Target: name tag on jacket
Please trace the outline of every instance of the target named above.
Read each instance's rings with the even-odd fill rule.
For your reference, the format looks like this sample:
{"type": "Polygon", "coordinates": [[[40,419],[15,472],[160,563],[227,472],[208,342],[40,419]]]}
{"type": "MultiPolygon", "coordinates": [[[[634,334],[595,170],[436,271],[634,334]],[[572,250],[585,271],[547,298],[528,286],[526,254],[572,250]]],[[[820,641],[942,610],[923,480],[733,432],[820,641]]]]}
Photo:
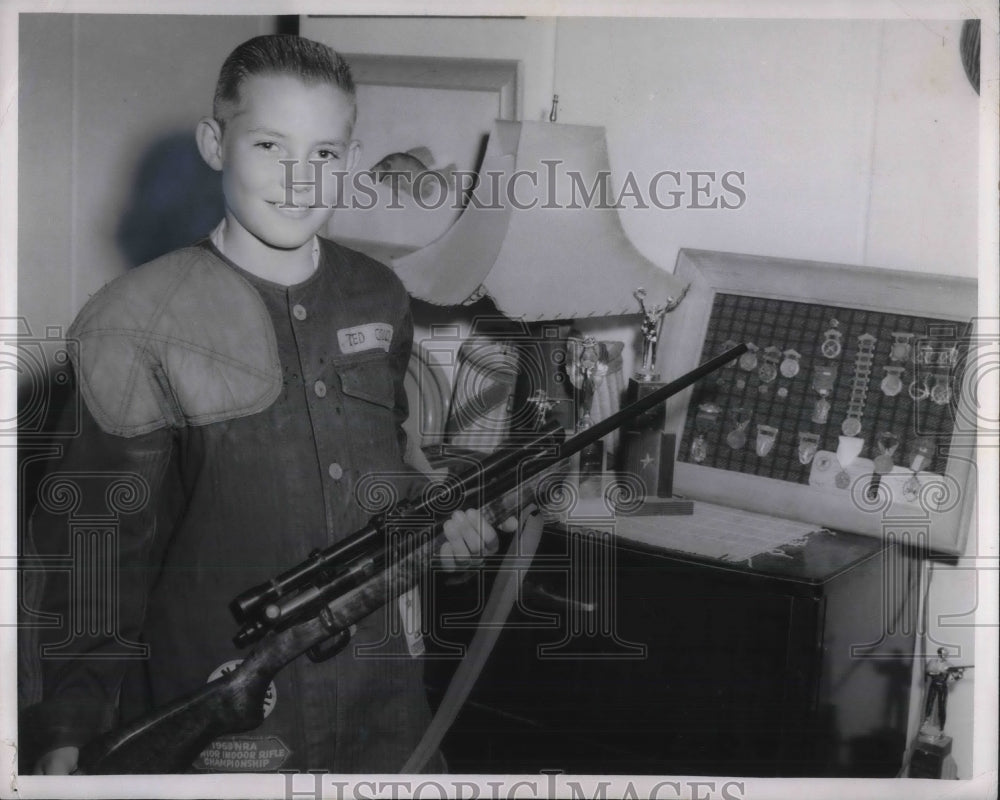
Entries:
{"type": "Polygon", "coordinates": [[[381,322],[374,322],[354,327],[338,329],[337,333],[340,349],[343,354],[349,354],[374,349],[389,350],[393,333],[393,325],[381,322]]]}

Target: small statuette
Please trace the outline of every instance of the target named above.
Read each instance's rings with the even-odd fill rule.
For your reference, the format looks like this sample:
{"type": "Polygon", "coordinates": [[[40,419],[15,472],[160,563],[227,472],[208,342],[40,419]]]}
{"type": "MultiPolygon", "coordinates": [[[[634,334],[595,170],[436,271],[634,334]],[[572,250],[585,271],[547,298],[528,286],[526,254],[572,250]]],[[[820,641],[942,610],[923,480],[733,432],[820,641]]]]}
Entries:
{"type": "Polygon", "coordinates": [[[545,425],[548,419],[548,414],[555,405],[555,401],[551,400],[544,389],[539,388],[531,396],[527,398],[527,403],[534,406],[535,430],[541,430],[545,425]]]}
{"type": "Polygon", "coordinates": [[[820,347],[820,351],[825,358],[832,359],[837,358],[840,354],[842,350],[842,332],[838,330],[839,323],[836,319],[832,319],[830,328],[823,333],[825,338],[820,347]]]}
{"type": "Polygon", "coordinates": [[[915,334],[907,332],[892,332],[893,342],[890,353],[890,360],[897,362],[905,362],[909,357],[911,352],[912,344],[915,334]]]}
{"type": "Polygon", "coordinates": [[[746,412],[741,408],[737,408],[733,415],[735,420],[736,426],[727,436],[726,441],[729,447],[735,450],[742,450],[746,443],[746,431],[752,419],[752,415],[746,412]]]}
{"type": "Polygon", "coordinates": [[[757,353],[758,347],[752,343],[747,343],[748,350],[739,357],[738,364],[741,369],[747,372],[752,372],[757,366],[758,362],[757,353]]]}
{"type": "Polygon", "coordinates": [[[693,462],[698,463],[702,463],[707,457],[707,444],[704,435],[698,434],[692,442],[690,449],[690,455],[693,462]]]}
{"type": "Polygon", "coordinates": [[[881,382],[880,387],[884,395],[888,397],[893,397],[899,394],[903,388],[902,374],[905,368],[898,366],[886,366],[884,369],[886,374],[881,382]]]}
{"type": "Polygon", "coordinates": [[[783,352],[784,359],[780,365],[780,371],[782,376],[789,379],[793,378],[800,372],[800,362],[801,354],[793,349],[789,349],[783,352]]]}
{"type": "Polygon", "coordinates": [[[758,376],[761,382],[765,384],[770,383],[776,379],[778,373],[778,369],[777,365],[781,357],[781,353],[780,349],[774,346],[768,346],[763,352],[762,356],[763,362],[760,366],[758,372],[758,376]]]}
{"type": "Polygon", "coordinates": [[[820,438],[817,434],[799,431],[798,459],[801,464],[806,465],[812,461],[816,454],[820,438]]]}
{"type": "Polygon", "coordinates": [[[935,384],[930,390],[930,398],[932,402],[938,405],[946,405],[951,401],[952,391],[949,382],[949,377],[947,373],[939,373],[934,376],[935,380],[935,384]]]}
{"type": "Polygon", "coordinates": [[[765,425],[758,425],[755,449],[756,454],[760,457],[766,457],[773,449],[778,432],[777,428],[765,425]]]}

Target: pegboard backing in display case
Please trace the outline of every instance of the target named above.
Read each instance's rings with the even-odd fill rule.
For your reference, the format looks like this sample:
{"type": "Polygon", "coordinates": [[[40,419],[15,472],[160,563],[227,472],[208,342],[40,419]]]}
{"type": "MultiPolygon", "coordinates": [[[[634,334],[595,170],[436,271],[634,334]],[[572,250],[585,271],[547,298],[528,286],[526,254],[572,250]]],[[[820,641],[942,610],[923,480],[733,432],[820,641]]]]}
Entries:
{"type": "Polygon", "coordinates": [[[706,251],[681,250],[675,274],[691,282],[691,290],[681,306],[667,317],[662,337],[663,374],[667,380],[741,341],[753,346],[753,352],[668,402],[666,430],[679,435],[675,491],[690,497],[842,530],[880,536],[902,519],[936,551],[957,552],[964,544],[973,505],[975,416],[974,411],[976,282],[968,279],[706,251]]]}

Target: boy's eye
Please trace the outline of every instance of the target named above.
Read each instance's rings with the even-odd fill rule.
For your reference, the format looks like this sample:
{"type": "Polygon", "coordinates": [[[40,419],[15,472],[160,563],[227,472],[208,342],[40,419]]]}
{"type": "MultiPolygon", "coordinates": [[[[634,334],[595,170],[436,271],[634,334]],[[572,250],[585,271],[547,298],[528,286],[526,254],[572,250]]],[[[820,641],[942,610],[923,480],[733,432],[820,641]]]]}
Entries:
{"type": "Polygon", "coordinates": [[[266,151],[271,151],[276,147],[276,143],[269,141],[264,141],[256,143],[256,147],[257,147],[266,151]]]}
{"type": "Polygon", "coordinates": [[[322,149],[318,151],[318,155],[321,159],[328,160],[339,159],[341,155],[337,151],[326,149],[322,149]]]}

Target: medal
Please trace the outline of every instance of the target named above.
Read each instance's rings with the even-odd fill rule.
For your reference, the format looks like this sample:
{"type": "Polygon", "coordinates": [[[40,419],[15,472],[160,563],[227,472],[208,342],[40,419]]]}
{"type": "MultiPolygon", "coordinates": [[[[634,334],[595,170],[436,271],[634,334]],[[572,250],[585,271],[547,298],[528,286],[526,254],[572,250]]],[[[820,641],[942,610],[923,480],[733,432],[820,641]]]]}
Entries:
{"type": "Polygon", "coordinates": [[[930,390],[930,398],[932,402],[938,405],[947,405],[950,401],[952,394],[951,388],[949,384],[949,377],[948,373],[937,373],[935,376],[935,384],[930,390]]]}
{"type": "Polygon", "coordinates": [[[830,403],[827,399],[828,395],[832,393],[837,372],[836,366],[832,365],[816,366],[813,373],[812,387],[820,396],[816,403],[811,417],[812,421],[818,424],[826,424],[830,410],[830,403]]]}
{"type": "Polygon", "coordinates": [[[815,456],[817,451],[820,437],[816,434],[799,431],[798,458],[799,462],[804,465],[809,464],[815,456]]]}
{"type": "Polygon", "coordinates": [[[708,450],[706,436],[715,426],[721,409],[718,405],[709,402],[700,404],[695,419],[695,425],[696,435],[690,447],[690,457],[696,463],[701,463],[707,458],[708,450]]]}
{"type": "Polygon", "coordinates": [[[773,449],[778,431],[778,429],[771,426],[763,425],[757,425],[757,434],[755,448],[756,454],[760,457],[766,457],[773,449]]]}
{"type": "Polygon", "coordinates": [[[744,412],[744,409],[738,407],[733,414],[737,426],[728,434],[726,439],[728,446],[734,450],[742,450],[746,443],[746,430],[753,416],[744,412]]]}
{"type": "Polygon", "coordinates": [[[848,437],[856,437],[860,432],[862,427],[861,422],[867,395],[869,381],[870,377],[876,338],[870,334],[864,333],[858,337],[858,349],[855,359],[851,393],[846,417],[841,425],[842,433],[848,437]]]}
{"type": "Polygon", "coordinates": [[[800,372],[800,361],[801,355],[792,348],[783,352],[784,359],[780,365],[780,371],[782,376],[789,379],[793,378],[800,372]]]}
{"type": "Polygon", "coordinates": [[[765,384],[770,383],[776,379],[778,372],[777,364],[781,357],[781,353],[780,349],[774,346],[769,346],[764,351],[762,356],[763,362],[760,366],[758,372],[758,376],[761,382],[765,384]]]}
{"type": "Polygon", "coordinates": [[[883,368],[886,374],[881,382],[880,387],[884,395],[888,397],[893,397],[897,395],[902,391],[903,387],[902,374],[905,368],[897,366],[887,366],[883,368]]]}
{"type": "Polygon", "coordinates": [[[878,489],[882,475],[889,474],[893,471],[894,465],[893,457],[899,445],[899,437],[891,432],[883,432],[877,437],[876,442],[878,453],[873,461],[874,473],[867,491],[868,498],[874,502],[878,497],[878,489]]]}
{"type": "Polygon", "coordinates": [[[878,436],[876,443],[878,450],[878,454],[874,460],[874,467],[877,474],[888,474],[892,472],[894,465],[893,457],[899,445],[899,437],[890,432],[884,432],[878,436]]]}
{"type": "Polygon", "coordinates": [[[956,346],[948,342],[925,342],[920,346],[919,363],[926,366],[930,366],[949,367],[954,366],[957,361],[958,352],[956,346]]]}
{"type": "Polygon", "coordinates": [[[919,385],[916,378],[910,384],[908,388],[908,393],[911,399],[917,402],[919,402],[927,398],[929,394],[929,390],[927,387],[928,378],[925,378],[923,386],[919,385]]]}
{"type": "MultiPolygon", "coordinates": [[[[718,371],[716,379],[716,386],[721,390],[725,389],[728,385],[730,373],[734,366],[733,362],[730,361],[718,371]]],[[[732,339],[726,339],[718,353],[720,355],[738,345],[738,343],[732,339]]]]}
{"type": "Polygon", "coordinates": [[[848,416],[843,422],[841,427],[843,435],[850,437],[855,437],[861,430],[862,426],[860,418],[855,416],[848,416]]]}
{"type": "Polygon", "coordinates": [[[912,347],[912,340],[916,334],[905,332],[893,332],[892,334],[894,341],[890,351],[890,360],[897,362],[902,362],[907,360],[910,355],[912,347]]]}
{"type": "Polygon", "coordinates": [[[850,485],[851,479],[847,469],[859,456],[864,444],[863,439],[844,435],[839,437],[838,447],[836,457],[841,469],[835,477],[835,486],[840,489],[847,489],[850,485]]]}
{"type": "Polygon", "coordinates": [[[906,482],[903,487],[903,497],[909,502],[914,502],[918,499],[921,487],[918,475],[933,454],[933,446],[930,440],[922,438],[915,441],[915,452],[909,466],[913,474],[906,482]]]}
{"type": "Polygon", "coordinates": [[[824,332],[825,339],[820,345],[820,351],[825,358],[832,359],[837,358],[840,354],[842,350],[842,333],[838,330],[839,322],[835,319],[831,319],[831,328],[824,332]]]}
{"type": "Polygon", "coordinates": [[[752,343],[748,343],[746,352],[741,355],[738,361],[739,368],[747,372],[752,372],[757,366],[758,362],[757,353],[758,347],[752,343]]]}

